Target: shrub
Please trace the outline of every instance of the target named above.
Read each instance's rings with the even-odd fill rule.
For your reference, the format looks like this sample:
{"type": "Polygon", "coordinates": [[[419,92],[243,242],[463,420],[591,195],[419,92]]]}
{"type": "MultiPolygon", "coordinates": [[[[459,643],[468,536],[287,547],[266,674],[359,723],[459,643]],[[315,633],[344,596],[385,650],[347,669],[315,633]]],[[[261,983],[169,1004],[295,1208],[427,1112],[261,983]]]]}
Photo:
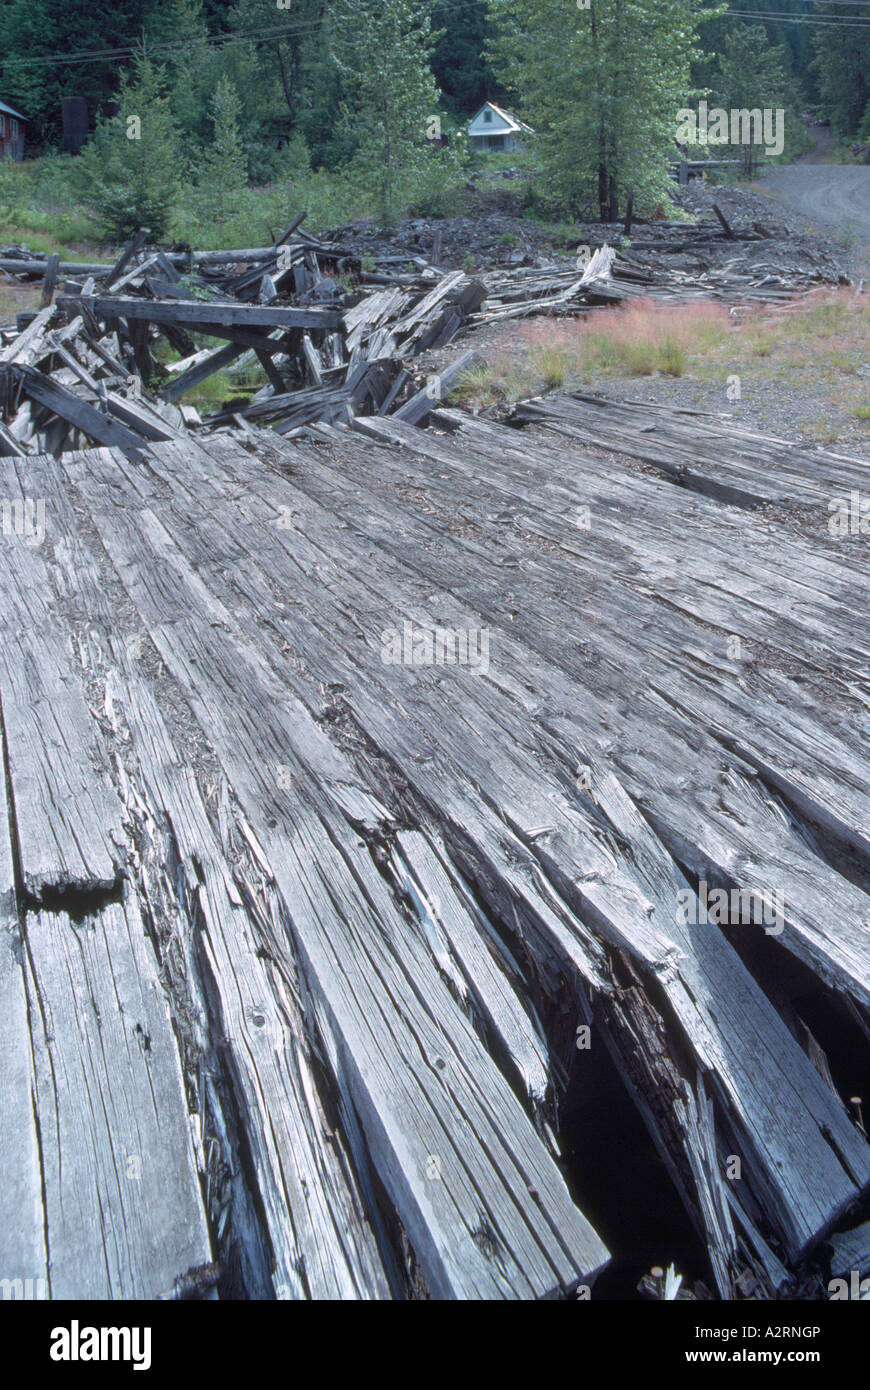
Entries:
{"type": "Polygon", "coordinates": [[[179,185],[180,151],[162,70],[141,53],[134,62],[131,76],[122,74],[118,116],[100,120],[93,136],[78,162],[78,182],[93,211],[92,217],[99,234],[117,242],[126,239],[140,227],[148,227],[154,240],[164,237],[169,231],[173,206],[179,185]]]}

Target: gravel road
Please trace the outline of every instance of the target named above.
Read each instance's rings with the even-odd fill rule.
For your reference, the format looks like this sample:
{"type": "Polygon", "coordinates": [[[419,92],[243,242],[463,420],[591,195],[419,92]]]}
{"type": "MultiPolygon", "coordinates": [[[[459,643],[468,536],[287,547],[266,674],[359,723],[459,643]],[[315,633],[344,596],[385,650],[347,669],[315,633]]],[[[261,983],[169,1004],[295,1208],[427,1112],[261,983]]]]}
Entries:
{"type": "Polygon", "coordinates": [[[850,231],[865,244],[870,245],[870,165],[820,165],[804,163],[770,169],[764,172],[763,184],[786,204],[794,207],[806,217],[850,231]]]}
{"type": "Polygon", "coordinates": [[[760,183],[779,198],[783,204],[797,211],[809,220],[823,227],[836,228],[852,245],[857,268],[862,275],[870,275],[870,165],[840,165],[827,162],[827,155],[832,143],[829,129],[815,130],[816,150],[790,166],[769,168],[763,173],[760,183]]]}

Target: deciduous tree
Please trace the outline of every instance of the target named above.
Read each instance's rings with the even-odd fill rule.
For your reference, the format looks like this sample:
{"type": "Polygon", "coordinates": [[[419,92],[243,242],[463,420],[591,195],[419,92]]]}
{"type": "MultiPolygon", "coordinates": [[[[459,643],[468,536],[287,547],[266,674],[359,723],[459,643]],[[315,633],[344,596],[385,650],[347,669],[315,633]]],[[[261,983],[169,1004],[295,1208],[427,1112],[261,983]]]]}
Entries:
{"type": "Polygon", "coordinates": [[[574,0],[490,0],[490,13],[497,32],[489,47],[495,72],[521,103],[523,114],[536,133],[536,143],[549,191],[567,209],[577,211],[594,201],[603,220],[614,220],[630,189],[636,192],[636,208],[649,211],[659,203],[667,204],[672,186],[666,168],[674,152],[676,117],[690,90],[691,63],[697,52],[696,29],[705,13],[698,0],[595,0],[585,9],[574,0]]]}

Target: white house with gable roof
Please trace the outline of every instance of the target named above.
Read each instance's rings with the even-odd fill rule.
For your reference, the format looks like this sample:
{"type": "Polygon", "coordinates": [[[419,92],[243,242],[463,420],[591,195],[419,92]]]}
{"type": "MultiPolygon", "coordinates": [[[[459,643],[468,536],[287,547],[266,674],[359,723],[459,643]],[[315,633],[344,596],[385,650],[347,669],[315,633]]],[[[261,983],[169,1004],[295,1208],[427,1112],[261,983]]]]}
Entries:
{"type": "Polygon", "coordinates": [[[476,114],[469,125],[468,134],[471,148],[480,151],[486,150],[519,152],[525,148],[524,135],[533,133],[529,126],[491,102],[487,102],[476,114]]]}

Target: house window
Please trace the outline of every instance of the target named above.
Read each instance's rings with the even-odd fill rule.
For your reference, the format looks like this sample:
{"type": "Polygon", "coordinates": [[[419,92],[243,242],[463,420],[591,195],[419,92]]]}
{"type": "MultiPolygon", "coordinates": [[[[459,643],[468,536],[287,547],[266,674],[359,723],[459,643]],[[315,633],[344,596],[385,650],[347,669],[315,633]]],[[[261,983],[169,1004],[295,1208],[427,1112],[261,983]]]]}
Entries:
{"type": "Polygon", "coordinates": [[[484,114],[484,119],[485,123],[491,123],[492,119],[492,114],[491,110],[487,109],[484,114]]]}

